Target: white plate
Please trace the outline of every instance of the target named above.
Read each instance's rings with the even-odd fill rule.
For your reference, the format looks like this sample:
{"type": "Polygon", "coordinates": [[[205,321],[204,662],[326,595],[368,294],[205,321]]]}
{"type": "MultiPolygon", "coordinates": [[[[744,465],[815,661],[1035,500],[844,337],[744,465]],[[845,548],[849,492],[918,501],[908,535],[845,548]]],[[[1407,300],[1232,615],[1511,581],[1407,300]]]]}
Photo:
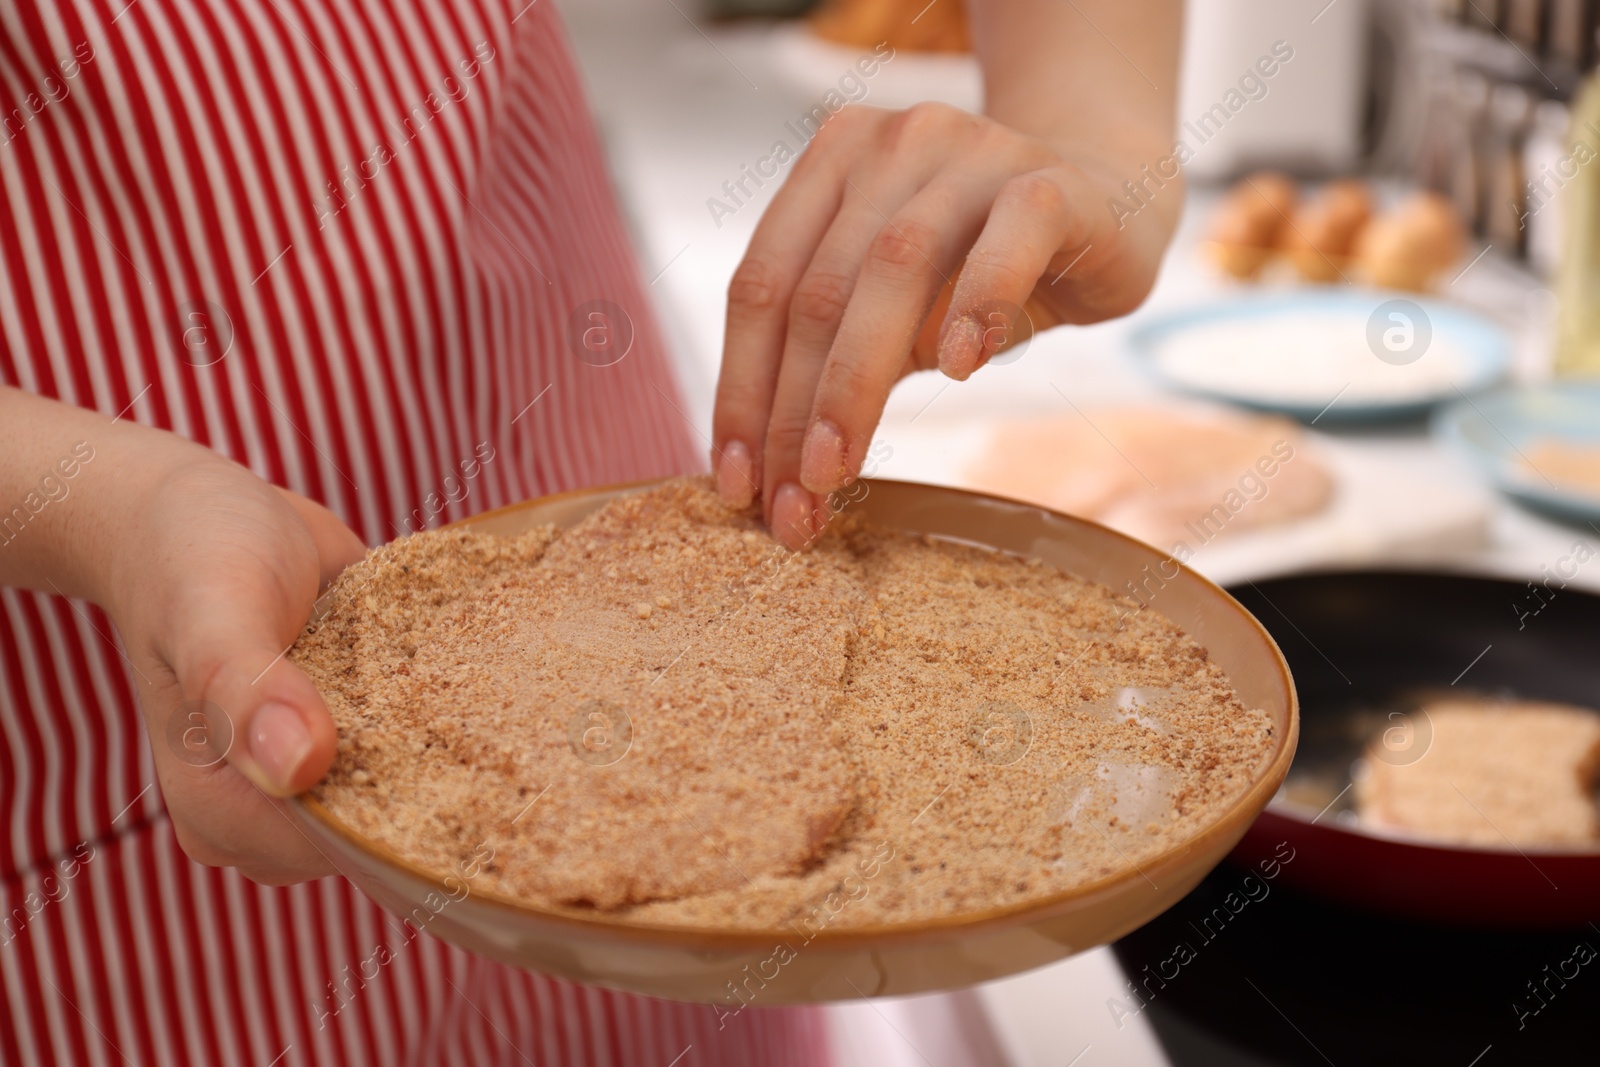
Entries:
{"type": "Polygon", "coordinates": [[[1485,318],[1454,306],[1404,293],[1361,289],[1318,290],[1251,294],[1157,317],[1134,330],[1129,342],[1163,381],[1181,391],[1284,414],[1309,422],[1363,421],[1418,417],[1439,403],[1483,390],[1503,378],[1511,358],[1506,332],[1485,318]]]}

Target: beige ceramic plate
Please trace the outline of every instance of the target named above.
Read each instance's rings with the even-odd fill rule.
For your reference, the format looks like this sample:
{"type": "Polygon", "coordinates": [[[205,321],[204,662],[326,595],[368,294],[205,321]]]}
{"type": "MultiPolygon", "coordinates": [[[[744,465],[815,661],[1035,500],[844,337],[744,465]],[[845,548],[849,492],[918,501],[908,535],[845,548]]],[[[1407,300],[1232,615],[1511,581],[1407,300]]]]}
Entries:
{"type": "MultiPolygon", "coordinates": [[[[851,507],[879,525],[977,543],[1031,557],[1121,591],[1129,581],[1155,591],[1149,604],[1192,636],[1227,673],[1243,703],[1264,709],[1274,721],[1276,745],[1247,790],[1218,820],[1168,851],[1102,880],[1018,906],[906,924],[822,930],[802,945],[793,929],[736,932],[647,925],[623,918],[559,914],[445,881],[355,834],[310,795],[291,801],[287,807],[347,876],[377,902],[463,949],[524,968],[582,982],[650,995],[728,1005],[798,1003],[956,988],[1038,967],[1113,940],[1150,920],[1188,893],[1230,850],[1280,786],[1290,763],[1298,734],[1297,700],[1286,664],[1268,633],[1230,595],[1186,568],[1170,579],[1175,565],[1148,546],[1096,524],[1016,502],[956,490],[889,481],[872,481],[865,497],[851,507]]],[[[616,497],[646,485],[590,489],[518,504],[474,518],[461,525],[488,534],[513,535],[538,524],[569,526],[616,497]]]]}

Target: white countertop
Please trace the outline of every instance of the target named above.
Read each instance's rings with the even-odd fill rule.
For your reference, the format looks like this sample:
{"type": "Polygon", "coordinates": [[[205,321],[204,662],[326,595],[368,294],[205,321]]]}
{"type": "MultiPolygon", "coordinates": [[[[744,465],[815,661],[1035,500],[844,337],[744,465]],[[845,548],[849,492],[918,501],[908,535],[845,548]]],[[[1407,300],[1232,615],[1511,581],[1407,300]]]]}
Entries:
{"type": "MultiPolygon", "coordinates": [[[[688,416],[708,441],[712,394],[721,353],[723,293],[775,182],[718,224],[705,202],[761,155],[858,59],[854,52],[810,41],[795,26],[694,26],[685,0],[570,0],[563,5],[642,264],[674,348],[688,416]]],[[[1195,191],[1182,228],[1146,308],[1114,323],[1049,330],[1013,365],[983,369],[967,383],[952,384],[931,373],[902,382],[889,402],[879,437],[899,443],[899,454],[978,420],[1066,409],[1050,382],[1083,404],[1137,401],[1162,394],[1159,385],[1131,364],[1123,345],[1129,327],[1153,311],[1193,303],[1228,288],[1200,265],[1193,246],[1212,192],[1195,191]]],[[[1413,490],[1424,485],[1465,510],[1448,524],[1448,537],[1375,539],[1358,558],[1414,560],[1511,576],[1535,577],[1581,539],[1600,546],[1595,533],[1546,521],[1489,492],[1419,429],[1335,430],[1327,436],[1344,464],[1357,466],[1369,507],[1420,508],[1413,490]]],[[[1125,1020],[1120,1030],[1105,1004],[1125,982],[1106,948],[1025,975],[980,987],[976,994],[1017,1067],[1167,1064],[1166,1058],[1143,1020],[1125,1020]]],[[[951,1004],[934,996],[838,1008],[843,1064],[963,1063],[951,1042],[936,1033],[951,1004]]],[[[1540,281],[1489,253],[1443,294],[1501,320],[1518,339],[1517,376],[1535,379],[1542,373],[1551,296],[1540,281]]],[[[978,104],[977,72],[968,60],[899,55],[868,83],[867,103],[898,107],[930,96],[971,108],[978,104]]],[[[1600,590],[1600,563],[1581,570],[1574,583],[1600,590]]],[[[1243,577],[1237,560],[1217,563],[1227,578],[1243,577]]],[[[1361,531],[1350,528],[1345,541],[1359,543],[1361,531]]]]}

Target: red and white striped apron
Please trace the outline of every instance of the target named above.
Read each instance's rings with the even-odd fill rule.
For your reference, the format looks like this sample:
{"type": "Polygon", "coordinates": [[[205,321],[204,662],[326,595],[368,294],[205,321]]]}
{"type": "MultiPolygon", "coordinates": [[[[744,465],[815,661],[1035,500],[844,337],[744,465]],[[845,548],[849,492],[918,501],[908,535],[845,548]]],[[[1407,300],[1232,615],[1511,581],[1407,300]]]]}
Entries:
{"type": "MultiPolygon", "coordinates": [[[[573,64],[550,0],[23,0],[0,6],[0,382],[181,433],[333,509],[369,543],[553,490],[687,471],[700,465],[608,184],[573,64]],[[572,341],[593,301],[608,301],[632,317],[633,345],[621,362],[579,357],[572,341]],[[461,470],[487,447],[495,457],[470,479],[461,470]]],[[[408,930],[338,878],[277,890],[187,860],[165,815],[131,685],[104,614],[88,606],[7,588],[0,606],[0,1064],[527,1064],[768,1065],[825,1063],[825,1036],[817,1010],[750,1009],[718,1029],[714,1011],[590,989],[509,970],[408,930]],[[330,1013],[330,982],[347,991],[362,974],[354,1001],[330,1013]],[[393,960],[366,981],[379,945],[393,960]]]]}

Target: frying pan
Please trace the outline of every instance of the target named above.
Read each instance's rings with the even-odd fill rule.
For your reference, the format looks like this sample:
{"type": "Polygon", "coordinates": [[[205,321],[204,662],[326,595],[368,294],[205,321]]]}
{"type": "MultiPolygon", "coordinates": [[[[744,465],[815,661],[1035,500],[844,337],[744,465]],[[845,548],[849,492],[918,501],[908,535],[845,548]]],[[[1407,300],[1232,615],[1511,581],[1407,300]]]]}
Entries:
{"type": "MultiPolygon", "coordinates": [[[[1528,583],[1448,573],[1386,570],[1303,574],[1241,585],[1229,591],[1271,632],[1290,665],[1302,706],[1302,738],[1288,782],[1322,781],[1328,794],[1349,783],[1349,770],[1367,740],[1383,730],[1391,711],[1415,706],[1416,693],[1427,692],[1533,699],[1600,707],[1600,597],[1562,586],[1558,576],[1534,592],[1528,583]]],[[[1325,900],[1397,917],[1487,928],[1518,929],[1578,928],[1600,917],[1600,850],[1456,847],[1366,830],[1355,824],[1348,789],[1324,806],[1288,799],[1286,789],[1267,807],[1232,854],[1238,862],[1253,867],[1288,846],[1296,858],[1281,868],[1280,882],[1325,900]]],[[[1572,562],[1555,569],[1572,573],[1572,562]]]]}

